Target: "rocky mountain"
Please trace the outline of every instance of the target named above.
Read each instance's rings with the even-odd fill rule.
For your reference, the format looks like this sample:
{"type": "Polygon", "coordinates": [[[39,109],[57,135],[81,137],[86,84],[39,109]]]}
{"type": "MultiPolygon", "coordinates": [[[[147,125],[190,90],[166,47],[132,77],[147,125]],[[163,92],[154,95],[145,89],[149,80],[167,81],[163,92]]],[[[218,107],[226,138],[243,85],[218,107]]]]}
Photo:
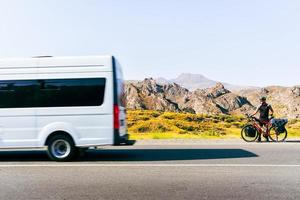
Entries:
{"type": "MultiPolygon", "coordinates": [[[[210,79],[200,74],[182,73],[177,78],[171,79],[160,78],[154,79],[160,84],[176,83],[179,85],[192,91],[198,89],[203,89],[212,87],[218,83],[219,82],[210,79]]],[[[242,86],[234,85],[227,83],[222,83],[225,87],[229,89],[229,90],[236,91],[243,89],[252,89],[255,87],[246,86],[242,86]]]]}
{"type": "Polygon", "coordinates": [[[127,82],[125,89],[128,109],[143,109],[164,111],[185,112],[211,114],[233,114],[250,113],[255,110],[255,106],[259,106],[259,98],[262,96],[266,96],[269,103],[274,107],[277,117],[300,118],[300,86],[290,87],[283,87],[275,86],[258,89],[246,89],[236,92],[232,92],[221,83],[217,83],[212,87],[204,89],[198,89],[191,91],[183,87],[176,83],[161,83],[151,78],[149,78],[142,81],[132,82],[127,82]]]}
{"type": "Polygon", "coordinates": [[[166,111],[172,111],[179,112],[181,111],[194,113],[217,114],[225,113],[223,114],[239,113],[251,111],[255,110],[250,102],[245,98],[235,94],[225,88],[222,83],[218,83],[213,87],[206,89],[198,89],[194,91],[190,91],[175,83],[168,83],[162,84],[151,78],[138,82],[130,82],[126,84],[125,90],[127,98],[127,105],[129,109],[144,109],[166,111]]]}

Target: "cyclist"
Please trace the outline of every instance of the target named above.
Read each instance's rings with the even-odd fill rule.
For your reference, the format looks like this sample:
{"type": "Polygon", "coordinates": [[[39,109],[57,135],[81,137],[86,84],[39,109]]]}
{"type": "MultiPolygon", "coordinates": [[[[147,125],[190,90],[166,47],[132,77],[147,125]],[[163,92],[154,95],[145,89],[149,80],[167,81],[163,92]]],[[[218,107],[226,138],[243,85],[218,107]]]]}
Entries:
{"type": "MultiPolygon", "coordinates": [[[[251,116],[253,116],[259,113],[259,123],[261,127],[262,128],[268,124],[269,122],[269,118],[270,114],[272,117],[274,113],[274,111],[271,105],[270,105],[265,101],[267,100],[266,97],[262,97],[260,98],[261,104],[257,109],[251,116]]],[[[259,142],[261,142],[261,134],[259,134],[258,141],[259,142]]],[[[265,137],[267,141],[269,141],[268,136],[263,136],[265,137]]]]}

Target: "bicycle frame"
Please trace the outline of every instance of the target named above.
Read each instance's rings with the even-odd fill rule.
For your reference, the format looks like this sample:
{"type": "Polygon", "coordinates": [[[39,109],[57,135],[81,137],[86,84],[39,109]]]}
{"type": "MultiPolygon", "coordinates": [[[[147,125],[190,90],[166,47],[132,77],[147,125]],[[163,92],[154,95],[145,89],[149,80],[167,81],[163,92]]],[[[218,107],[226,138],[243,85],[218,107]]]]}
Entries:
{"type": "Polygon", "coordinates": [[[259,120],[253,117],[249,119],[251,120],[250,121],[252,125],[256,128],[259,133],[260,134],[264,134],[266,136],[270,136],[270,130],[272,126],[270,122],[270,121],[269,119],[268,123],[264,124],[266,127],[266,132],[264,132],[262,128],[258,122],[256,121],[259,120]]]}

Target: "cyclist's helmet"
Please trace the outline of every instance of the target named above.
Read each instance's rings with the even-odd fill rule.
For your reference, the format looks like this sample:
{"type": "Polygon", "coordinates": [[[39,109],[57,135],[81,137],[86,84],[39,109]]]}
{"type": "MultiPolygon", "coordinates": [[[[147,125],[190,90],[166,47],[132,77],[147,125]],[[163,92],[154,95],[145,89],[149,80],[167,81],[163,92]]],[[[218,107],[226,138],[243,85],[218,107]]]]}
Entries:
{"type": "Polygon", "coordinates": [[[262,101],[266,101],[268,99],[265,97],[261,97],[260,100],[262,101]]]}

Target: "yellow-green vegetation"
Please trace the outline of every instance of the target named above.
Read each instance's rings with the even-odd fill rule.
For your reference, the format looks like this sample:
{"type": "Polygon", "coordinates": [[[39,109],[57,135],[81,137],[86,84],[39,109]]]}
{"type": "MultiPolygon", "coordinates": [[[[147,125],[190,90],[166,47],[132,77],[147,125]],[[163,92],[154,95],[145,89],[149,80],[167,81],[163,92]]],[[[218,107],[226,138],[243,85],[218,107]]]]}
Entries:
{"type": "Polygon", "coordinates": [[[291,119],[293,120],[289,120],[289,122],[286,127],[288,131],[288,137],[296,137],[300,138],[300,119],[291,119]]]}
{"type": "MultiPolygon", "coordinates": [[[[199,138],[208,139],[228,139],[239,138],[241,129],[248,121],[243,116],[221,115],[209,115],[201,114],[181,113],[165,112],[141,110],[128,110],[127,117],[128,129],[132,139],[201,139],[199,138]]],[[[289,132],[289,137],[300,137],[300,120],[291,120],[287,127],[289,132]]]]}

